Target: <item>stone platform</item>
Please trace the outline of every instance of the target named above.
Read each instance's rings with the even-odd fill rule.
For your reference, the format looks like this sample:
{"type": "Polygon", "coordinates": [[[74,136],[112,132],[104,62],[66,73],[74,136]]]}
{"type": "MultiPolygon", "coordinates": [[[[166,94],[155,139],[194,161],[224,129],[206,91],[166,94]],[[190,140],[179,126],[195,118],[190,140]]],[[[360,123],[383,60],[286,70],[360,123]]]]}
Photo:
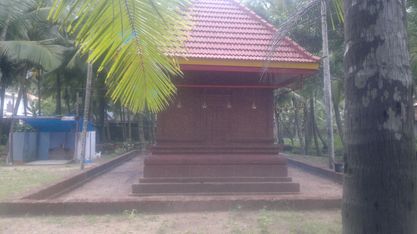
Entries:
{"type": "MultiPolygon", "coordinates": [[[[0,215],[49,214],[95,214],[120,213],[127,210],[141,212],[180,212],[229,211],[237,208],[245,210],[273,209],[288,210],[299,210],[336,209],[340,208],[342,195],[342,186],[334,181],[311,174],[297,168],[289,167],[288,174],[296,182],[300,184],[300,192],[293,194],[234,195],[198,196],[181,195],[177,196],[131,196],[131,185],[143,175],[143,156],[139,156],[123,163],[98,177],[89,179],[93,174],[86,170],[84,177],[87,183],[80,183],[78,174],[57,183],[55,185],[72,182],[69,186],[74,189],[57,195],[54,186],[48,186],[38,189],[43,192],[27,194],[24,198],[8,201],[0,201],[0,215]]],[[[93,169],[94,170],[109,166],[104,164],[93,169]]]]}
{"type": "Polygon", "coordinates": [[[138,182],[132,186],[132,193],[139,196],[160,195],[179,195],[183,194],[192,195],[231,195],[254,194],[275,194],[296,193],[300,191],[299,184],[292,182],[292,178],[288,177],[287,163],[287,159],[278,155],[262,154],[226,154],[208,154],[186,155],[182,154],[160,155],[153,155],[145,158],[143,176],[138,182]]]}

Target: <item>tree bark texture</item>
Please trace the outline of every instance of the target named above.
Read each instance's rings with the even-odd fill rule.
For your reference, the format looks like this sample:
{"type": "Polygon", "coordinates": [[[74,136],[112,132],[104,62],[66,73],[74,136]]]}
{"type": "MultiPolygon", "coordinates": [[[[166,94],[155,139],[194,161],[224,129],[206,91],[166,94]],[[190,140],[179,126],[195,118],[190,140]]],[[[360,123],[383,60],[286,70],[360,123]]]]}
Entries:
{"type": "Polygon", "coordinates": [[[345,0],[345,57],[346,131],[345,137],[346,143],[346,158],[343,199],[342,217],[343,223],[343,233],[417,233],[417,215],[416,211],[417,197],[417,169],[413,128],[414,115],[412,99],[412,80],[410,68],[406,29],[406,0],[345,0]]]}
{"type": "Polygon", "coordinates": [[[324,86],[324,99],[326,115],[326,123],[328,148],[329,166],[331,168],[333,168],[334,158],[335,157],[334,152],[334,147],[333,124],[332,101],[332,93],[330,75],[329,51],[328,44],[327,18],[327,0],[321,0],[321,20],[322,34],[323,64],[324,86]]]}

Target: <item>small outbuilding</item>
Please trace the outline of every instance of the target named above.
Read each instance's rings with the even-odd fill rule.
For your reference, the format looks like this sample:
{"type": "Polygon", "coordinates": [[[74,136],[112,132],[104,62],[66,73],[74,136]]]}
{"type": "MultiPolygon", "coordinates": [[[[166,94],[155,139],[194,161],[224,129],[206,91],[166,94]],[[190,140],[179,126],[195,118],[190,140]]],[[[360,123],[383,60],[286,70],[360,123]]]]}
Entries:
{"type": "MultiPolygon", "coordinates": [[[[76,143],[80,140],[80,138],[82,127],[82,120],[71,117],[40,117],[36,118],[23,118],[19,120],[23,126],[29,126],[22,129],[18,128],[16,132],[14,132],[12,141],[13,143],[13,162],[28,162],[42,160],[68,160],[68,161],[79,158],[81,148],[76,146],[81,145],[76,143]]],[[[96,140],[94,128],[91,122],[88,125],[86,149],[86,160],[89,161],[94,160],[96,155],[95,148],[96,140]]]]}

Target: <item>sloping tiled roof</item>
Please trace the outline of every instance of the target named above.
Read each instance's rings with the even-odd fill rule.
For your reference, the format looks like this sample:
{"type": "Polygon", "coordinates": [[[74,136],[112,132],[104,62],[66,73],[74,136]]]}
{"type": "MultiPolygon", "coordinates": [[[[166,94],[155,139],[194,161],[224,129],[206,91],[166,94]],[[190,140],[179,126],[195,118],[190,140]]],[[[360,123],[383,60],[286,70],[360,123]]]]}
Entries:
{"type": "Polygon", "coordinates": [[[192,28],[182,50],[171,51],[170,55],[192,59],[212,59],[235,60],[266,61],[290,63],[317,63],[320,59],[308,52],[288,37],[281,41],[275,52],[271,55],[269,52],[273,36],[278,30],[255,14],[255,13],[234,0],[193,0],[188,12],[191,18],[192,24],[192,28]]]}

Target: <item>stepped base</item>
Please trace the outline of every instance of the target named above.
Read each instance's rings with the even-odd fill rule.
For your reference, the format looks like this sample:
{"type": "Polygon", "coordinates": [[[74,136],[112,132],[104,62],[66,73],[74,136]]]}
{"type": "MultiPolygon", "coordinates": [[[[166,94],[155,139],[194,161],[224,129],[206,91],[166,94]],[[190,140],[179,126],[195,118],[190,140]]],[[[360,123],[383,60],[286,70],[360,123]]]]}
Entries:
{"type": "Polygon", "coordinates": [[[140,195],[144,196],[155,195],[225,195],[254,194],[275,194],[296,193],[300,191],[300,187],[298,183],[294,183],[288,175],[286,159],[277,155],[253,154],[238,155],[234,154],[215,155],[153,155],[144,159],[144,172],[143,176],[138,183],[132,186],[133,195],[140,195]]]}

